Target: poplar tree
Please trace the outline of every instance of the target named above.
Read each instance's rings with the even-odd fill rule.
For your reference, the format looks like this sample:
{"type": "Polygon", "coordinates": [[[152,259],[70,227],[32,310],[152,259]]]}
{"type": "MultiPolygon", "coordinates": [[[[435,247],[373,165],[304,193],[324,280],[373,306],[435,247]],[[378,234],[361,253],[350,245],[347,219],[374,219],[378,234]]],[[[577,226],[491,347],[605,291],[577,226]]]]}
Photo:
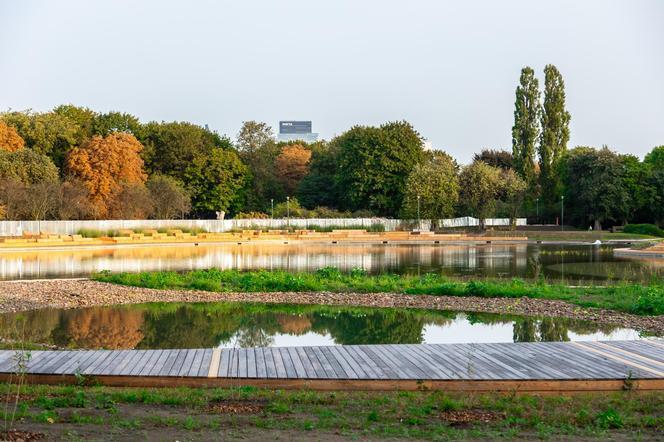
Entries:
{"type": "Polygon", "coordinates": [[[536,145],[539,135],[539,119],[541,111],[539,85],[532,68],[524,67],[521,72],[520,82],[516,89],[516,94],[514,116],[514,125],[512,129],[512,145],[515,169],[531,188],[535,183],[536,176],[535,165],[535,155],[536,145]]]}
{"type": "Polygon", "coordinates": [[[570,115],[565,108],[565,98],[564,81],[558,69],[554,65],[548,64],[544,70],[545,76],[544,97],[541,115],[541,125],[542,129],[538,151],[539,157],[541,191],[544,199],[550,201],[555,201],[560,191],[560,183],[556,169],[562,156],[566,151],[569,138],[569,127],[570,115]]]}

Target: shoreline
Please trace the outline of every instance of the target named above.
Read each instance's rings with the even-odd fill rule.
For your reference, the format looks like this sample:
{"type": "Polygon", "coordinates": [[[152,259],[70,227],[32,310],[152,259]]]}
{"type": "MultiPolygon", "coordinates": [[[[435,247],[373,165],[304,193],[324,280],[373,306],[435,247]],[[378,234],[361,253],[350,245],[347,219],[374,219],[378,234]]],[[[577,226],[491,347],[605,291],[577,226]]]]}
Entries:
{"type": "Polygon", "coordinates": [[[548,316],[575,319],[629,328],[662,336],[664,332],[664,318],[660,316],[642,316],[611,310],[595,308],[585,308],[562,301],[528,298],[497,298],[465,296],[411,295],[390,293],[281,292],[212,292],[196,290],[164,290],[118,285],[86,279],[0,281],[0,314],[50,308],[68,309],[101,306],[139,304],[153,302],[244,302],[330,305],[383,308],[410,308],[535,316],[548,316]]]}

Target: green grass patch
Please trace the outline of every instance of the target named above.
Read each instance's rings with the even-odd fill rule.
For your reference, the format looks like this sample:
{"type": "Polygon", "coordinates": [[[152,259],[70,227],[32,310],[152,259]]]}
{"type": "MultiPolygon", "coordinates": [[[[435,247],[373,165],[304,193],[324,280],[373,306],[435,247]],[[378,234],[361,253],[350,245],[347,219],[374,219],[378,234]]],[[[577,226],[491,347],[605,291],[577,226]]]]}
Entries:
{"type": "Polygon", "coordinates": [[[648,235],[658,237],[664,237],[664,230],[653,224],[627,224],[622,231],[625,233],[648,235]]]}
{"type": "Polygon", "coordinates": [[[439,274],[411,275],[384,274],[378,275],[368,275],[362,268],[345,273],[329,266],[312,273],[280,271],[252,271],[222,270],[214,269],[183,272],[98,273],[92,277],[99,281],[124,285],[160,289],[189,289],[219,292],[333,292],[378,293],[382,292],[412,294],[519,298],[524,297],[565,301],[585,307],[595,307],[616,310],[641,315],[664,315],[664,282],[657,280],[648,285],[632,283],[582,287],[572,287],[562,284],[549,284],[542,281],[528,282],[521,279],[492,279],[465,281],[455,280],[439,274]]]}
{"type": "MultiPolygon", "coordinates": [[[[244,387],[240,384],[234,388],[119,388],[27,385],[20,399],[18,428],[47,423],[46,431],[54,437],[62,429],[75,424],[80,435],[94,435],[107,428],[112,429],[115,438],[124,439],[137,429],[171,440],[207,439],[219,436],[218,429],[223,428],[226,435],[239,431],[246,432],[244,439],[306,438],[317,439],[326,435],[336,435],[333,439],[400,438],[467,440],[506,438],[515,439],[551,438],[562,440],[578,438],[631,439],[655,439],[664,429],[664,394],[660,392],[637,394],[630,392],[567,396],[539,396],[494,394],[448,393],[438,391],[390,392],[337,391],[321,392],[302,390],[275,391],[244,387]],[[257,411],[246,413],[221,413],[214,408],[224,404],[259,404],[257,411]],[[458,416],[468,418],[458,422],[458,416]]],[[[15,387],[0,383],[0,394],[3,398],[15,387]]],[[[11,405],[15,396],[10,396],[11,405]]]]}

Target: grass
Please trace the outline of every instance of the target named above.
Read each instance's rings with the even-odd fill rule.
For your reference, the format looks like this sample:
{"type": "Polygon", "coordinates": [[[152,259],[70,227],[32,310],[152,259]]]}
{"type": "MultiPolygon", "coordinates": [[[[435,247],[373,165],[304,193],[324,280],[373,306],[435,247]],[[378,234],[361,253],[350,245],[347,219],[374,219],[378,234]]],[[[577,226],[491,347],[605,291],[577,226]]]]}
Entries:
{"type": "Polygon", "coordinates": [[[664,237],[664,230],[653,224],[629,224],[624,227],[623,232],[627,233],[638,234],[650,235],[660,237],[664,237]]]}
{"type": "Polygon", "coordinates": [[[95,280],[124,285],[160,289],[189,289],[222,292],[319,292],[323,291],[336,292],[377,293],[383,292],[413,294],[519,298],[524,297],[565,301],[585,307],[594,307],[616,310],[639,315],[664,315],[664,282],[655,279],[650,285],[623,283],[607,286],[573,287],[561,284],[548,284],[543,281],[529,282],[519,279],[504,280],[496,279],[462,281],[431,273],[420,276],[391,274],[369,275],[362,269],[355,269],[348,273],[342,273],[338,269],[327,267],[313,273],[280,271],[253,271],[221,270],[215,269],[191,271],[183,273],[169,272],[113,273],[103,271],[93,276],[95,280]]]}
{"type": "Polygon", "coordinates": [[[520,235],[527,236],[529,240],[556,241],[586,241],[593,242],[597,240],[603,241],[614,240],[622,241],[625,240],[632,240],[653,239],[657,237],[649,234],[643,234],[639,232],[632,233],[626,232],[613,233],[608,231],[597,231],[575,230],[571,231],[539,230],[518,230],[514,231],[496,230],[488,233],[493,236],[509,236],[520,235]]]}
{"type": "Polygon", "coordinates": [[[170,230],[179,230],[185,233],[190,233],[194,235],[200,233],[208,232],[204,229],[195,227],[193,228],[177,226],[172,227],[166,227],[155,229],[147,228],[119,229],[101,230],[97,229],[83,228],[79,229],[76,233],[84,237],[89,238],[112,237],[116,237],[129,236],[129,231],[136,233],[142,233],[147,230],[156,230],[160,233],[166,233],[170,230]]]}
{"type": "MultiPolygon", "coordinates": [[[[18,427],[34,429],[35,424],[52,436],[62,435],[67,431],[74,431],[82,439],[106,430],[112,438],[144,432],[154,438],[175,440],[173,436],[185,434],[187,438],[206,438],[223,430],[226,437],[291,439],[296,436],[316,439],[367,438],[475,439],[516,438],[525,439],[548,438],[568,439],[581,437],[645,439],[658,437],[664,429],[664,393],[635,394],[629,391],[598,395],[550,396],[450,393],[425,391],[413,392],[350,392],[278,391],[263,390],[239,386],[231,389],[174,388],[159,389],[59,386],[27,386],[18,408],[18,427]],[[225,404],[253,405],[253,409],[242,414],[218,408],[225,404]],[[454,422],[454,416],[468,416],[468,422],[454,422]],[[488,419],[472,418],[484,414],[488,419]]],[[[5,384],[0,384],[0,393],[9,387],[5,384]]]]}

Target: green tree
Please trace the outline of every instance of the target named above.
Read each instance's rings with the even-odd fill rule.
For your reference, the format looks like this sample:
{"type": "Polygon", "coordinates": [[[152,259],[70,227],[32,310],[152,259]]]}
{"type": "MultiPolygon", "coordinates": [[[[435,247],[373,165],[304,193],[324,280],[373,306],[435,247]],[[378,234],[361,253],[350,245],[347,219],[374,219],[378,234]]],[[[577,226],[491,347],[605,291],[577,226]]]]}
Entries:
{"type": "Polygon", "coordinates": [[[76,141],[76,145],[81,145],[95,134],[94,129],[95,121],[98,116],[98,114],[94,111],[85,107],[80,107],[70,104],[66,105],[60,105],[53,110],[54,113],[70,120],[76,125],[76,133],[75,137],[76,141]]]}
{"type": "Polygon", "coordinates": [[[645,182],[650,195],[646,206],[645,215],[647,220],[658,224],[664,227],[664,146],[659,146],[652,149],[652,151],[645,156],[643,164],[647,171],[647,177],[645,182]]]}
{"type": "Polygon", "coordinates": [[[545,74],[544,97],[541,115],[541,133],[539,146],[540,186],[543,198],[547,202],[555,202],[560,195],[560,187],[559,176],[556,171],[559,162],[566,150],[570,134],[569,129],[570,114],[565,110],[565,89],[563,77],[554,65],[548,64],[544,70],[545,74]]]}
{"type": "Polygon", "coordinates": [[[482,161],[491,166],[500,168],[504,170],[513,168],[514,160],[512,153],[504,150],[483,149],[479,154],[476,153],[473,158],[473,161],[482,161]]]}
{"type": "Polygon", "coordinates": [[[516,228],[516,219],[523,205],[527,190],[528,187],[526,182],[519,176],[515,173],[513,169],[510,169],[501,171],[500,178],[500,188],[499,192],[501,202],[507,207],[509,215],[511,227],[514,229],[516,228]]]}
{"type": "Polygon", "coordinates": [[[407,180],[402,210],[402,217],[413,219],[417,218],[418,200],[419,196],[420,217],[430,219],[434,222],[439,219],[452,217],[459,198],[459,189],[458,166],[455,160],[446,153],[438,151],[432,153],[427,161],[414,167],[407,180]]]}
{"type": "Polygon", "coordinates": [[[566,211],[573,222],[583,226],[594,223],[594,230],[601,230],[603,224],[607,222],[617,222],[625,219],[629,212],[629,196],[624,181],[625,170],[622,159],[619,155],[605,147],[599,150],[589,147],[577,147],[564,156],[563,173],[562,178],[565,190],[565,205],[566,211]]]}
{"type": "Polygon", "coordinates": [[[61,169],[64,162],[65,156],[70,149],[76,146],[79,141],[79,129],[76,123],[69,118],[54,112],[36,113],[27,111],[23,112],[9,112],[0,115],[0,119],[9,125],[14,127],[25,142],[27,147],[40,154],[49,156],[57,167],[61,169]]]}
{"type": "Polygon", "coordinates": [[[97,115],[93,123],[93,131],[95,135],[105,136],[113,132],[124,132],[132,134],[138,138],[140,137],[141,125],[137,117],[130,114],[113,111],[98,115],[97,115]]]}
{"type": "Polygon", "coordinates": [[[340,192],[335,179],[338,160],[338,149],[336,145],[321,143],[312,144],[312,154],[309,173],[303,178],[298,187],[297,197],[304,207],[311,209],[321,206],[325,207],[338,208],[341,206],[341,200],[340,192]]]}
{"type": "Polygon", "coordinates": [[[664,169],[664,145],[662,146],[653,147],[652,151],[647,154],[644,159],[644,163],[645,163],[654,169],[664,169]]]}
{"type": "Polygon", "coordinates": [[[238,155],[234,150],[218,148],[214,148],[207,156],[197,158],[185,172],[184,180],[192,197],[192,210],[199,212],[213,212],[217,211],[232,212],[240,210],[241,189],[246,184],[247,168],[241,161],[238,155]]]}
{"type": "Polygon", "coordinates": [[[246,196],[246,210],[267,211],[270,207],[270,200],[283,200],[286,196],[282,185],[278,178],[275,164],[282,148],[275,142],[272,128],[265,123],[253,121],[245,121],[237,137],[236,145],[240,153],[241,158],[248,167],[250,172],[250,176],[247,181],[246,196]]]}
{"type": "Polygon", "coordinates": [[[539,85],[532,68],[524,67],[521,72],[520,83],[516,90],[514,117],[514,124],[512,128],[512,148],[515,169],[531,188],[535,183],[536,176],[535,163],[535,149],[539,134],[539,119],[541,111],[539,85]]]}
{"type": "Polygon", "coordinates": [[[356,126],[330,142],[339,149],[337,176],[338,187],[344,189],[345,205],[349,210],[368,209],[380,215],[396,215],[402,206],[406,181],[415,166],[425,160],[421,137],[407,121],[387,123],[379,127],[356,126]]]}
{"type": "Polygon", "coordinates": [[[486,224],[485,220],[493,215],[495,211],[497,196],[498,198],[501,186],[500,175],[500,169],[492,167],[481,161],[477,161],[463,168],[460,175],[460,199],[462,207],[467,211],[468,215],[478,218],[480,221],[480,229],[484,230],[486,224]]]}

